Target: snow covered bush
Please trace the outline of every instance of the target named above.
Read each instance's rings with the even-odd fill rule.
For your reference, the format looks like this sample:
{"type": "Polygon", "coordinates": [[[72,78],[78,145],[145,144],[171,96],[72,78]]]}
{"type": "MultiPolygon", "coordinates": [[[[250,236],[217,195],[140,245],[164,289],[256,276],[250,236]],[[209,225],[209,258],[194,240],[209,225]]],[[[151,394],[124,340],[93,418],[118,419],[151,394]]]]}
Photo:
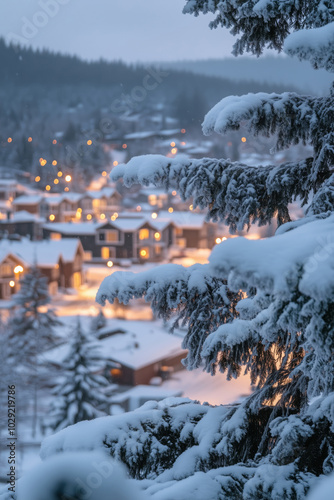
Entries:
{"type": "MultiPolygon", "coordinates": [[[[255,391],[239,406],[213,408],[181,400],[149,404],[135,412],[67,429],[44,443],[43,456],[70,449],[103,448],[128,465],[132,476],[140,480],[148,495],[157,500],[218,499],[303,499],[319,476],[330,473],[334,467],[334,110],[334,85],[325,97],[300,96],[295,93],[250,95],[225,98],[206,115],[203,124],[204,134],[215,132],[222,134],[246,124],[254,135],[277,136],[276,150],[280,150],[300,142],[313,146],[313,157],[277,166],[254,167],[219,159],[190,159],[180,156],[172,159],[161,156],[137,157],[111,171],[113,181],[122,178],[127,186],[136,183],[176,189],[184,200],[192,196],[194,207],[208,208],[208,218],[225,222],[232,233],[256,223],[263,225],[277,217],[279,228],[273,238],[255,241],[239,238],[231,239],[214,248],[208,265],[196,265],[187,269],[173,265],[140,274],[115,273],[104,281],[97,295],[100,305],[116,300],[126,303],[132,298],[145,297],[159,316],[168,319],[173,316],[189,328],[182,347],[188,350],[186,364],[189,369],[202,366],[213,374],[219,369],[230,377],[237,377],[244,371],[249,372],[255,391]],[[306,217],[291,223],[288,204],[296,200],[306,207],[306,217]],[[84,444],[80,437],[83,430],[86,437],[84,444]]],[[[188,0],[184,11],[195,14],[213,12],[216,16],[211,27],[224,26],[240,37],[233,48],[236,55],[248,51],[258,55],[267,46],[310,61],[314,67],[334,71],[334,8],[328,0],[188,0]]]]}

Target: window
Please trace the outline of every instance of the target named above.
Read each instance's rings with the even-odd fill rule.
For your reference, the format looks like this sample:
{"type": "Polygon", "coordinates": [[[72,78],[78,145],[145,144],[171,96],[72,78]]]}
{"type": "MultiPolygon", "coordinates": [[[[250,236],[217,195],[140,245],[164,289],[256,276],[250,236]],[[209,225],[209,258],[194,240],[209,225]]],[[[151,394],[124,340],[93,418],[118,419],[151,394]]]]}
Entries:
{"type": "Polygon", "coordinates": [[[149,229],[145,228],[139,231],[139,238],[140,240],[144,240],[149,239],[149,229]]]}
{"type": "Polygon", "coordinates": [[[144,259],[148,259],[150,255],[149,254],[149,248],[147,247],[140,249],[139,253],[141,258],[144,259]]]}
{"type": "Polygon", "coordinates": [[[101,255],[102,259],[109,259],[109,247],[102,247],[101,250],[101,255]]]}
{"type": "Polygon", "coordinates": [[[93,199],[92,202],[92,207],[96,209],[100,207],[100,200],[98,199],[93,199]]]}
{"type": "Polygon", "coordinates": [[[50,239],[53,240],[60,240],[61,238],[61,234],[59,233],[51,233],[50,235],[50,239]]]}
{"type": "Polygon", "coordinates": [[[4,264],[2,265],[1,266],[1,275],[4,276],[10,276],[12,273],[12,269],[10,265],[8,264],[4,264]]]}
{"type": "Polygon", "coordinates": [[[106,241],[110,243],[111,242],[118,242],[118,231],[116,230],[109,230],[105,232],[106,236],[106,241]]]}

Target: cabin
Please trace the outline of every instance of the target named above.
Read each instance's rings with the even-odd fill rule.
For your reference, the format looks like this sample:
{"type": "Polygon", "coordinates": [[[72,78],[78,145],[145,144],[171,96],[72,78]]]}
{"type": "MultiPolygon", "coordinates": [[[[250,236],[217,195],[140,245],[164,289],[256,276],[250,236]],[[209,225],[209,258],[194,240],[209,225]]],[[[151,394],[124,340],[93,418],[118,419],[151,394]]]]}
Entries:
{"type": "Polygon", "coordinates": [[[7,219],[0,219],[0,235],[9,235],[7,236],[15,235],[28,237],[32,240],[37,240],[41,239],[42,235],[42,224],[45,223],[45,219],[38,216],[38,215],[30,213],[24,210],[18,211],[8,215],[7,219]]]}
{"type": "Polygon", "coordinates": [[[10,300],[11,296],[19,290],[19,277],[23,274],[25,262],[16,256],[5,249],[6,248],[1,249],[0,247],[0,300],[10,300]]]}

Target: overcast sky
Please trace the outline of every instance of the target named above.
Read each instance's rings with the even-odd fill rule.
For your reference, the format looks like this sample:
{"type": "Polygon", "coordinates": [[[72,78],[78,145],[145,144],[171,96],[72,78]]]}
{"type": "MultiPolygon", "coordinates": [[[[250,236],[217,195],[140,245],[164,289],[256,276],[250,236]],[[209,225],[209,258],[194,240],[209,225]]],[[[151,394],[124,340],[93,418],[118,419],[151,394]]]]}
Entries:
{"type": "Polygon", "coordinates": [[[211,18],[209,15],[197,17],[181,14],[186,0],[12,0],[1,3],[0,34],[8,40],[15,38],[23,43],[37,47],[45,47],[50,49],[78,55],[87,59],[95,59],[102,57],[111,60],[120,58],[128,62],[214,58],[219,58],[230,55],[233,39],[225,29],[209,30],[208,25],[211,18]]]}

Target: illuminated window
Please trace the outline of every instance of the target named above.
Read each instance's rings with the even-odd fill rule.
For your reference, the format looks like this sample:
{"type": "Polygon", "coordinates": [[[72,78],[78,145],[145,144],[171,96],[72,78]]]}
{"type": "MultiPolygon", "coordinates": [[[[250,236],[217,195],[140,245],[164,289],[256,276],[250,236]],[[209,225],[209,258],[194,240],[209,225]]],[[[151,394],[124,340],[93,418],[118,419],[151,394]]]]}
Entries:
{"type": "Polygon", "coordinates": [[[145,247],[147,248],[142,248],[140,251],[140,257],[144,259],[150,258],[149,257],[149,248],[145,247]]]}
{"type": "Polygon", "coordinates": [[[153,206],[157,204],[157,196],[154,194],[152,194],[148,196],[148,200],[149,204],[153,206]]]}
{"type": "Polygon", "coordinates": [[[139,231],[139,239],[141,240],[145,240],[149,239],[149,229],[145,228],[139,231]]]}
{"type": "Polygon", "coordinates": [[[100,199],[93,199],[92,202],[92,206],[95,210],[96,209],[100,207],[100,199]]]}
{"type": "Polygon", "coordinates": [[[109,259],[110,256],[109,247],[102,247],[101,250],[101,258],[104,259],[109,259]]]}
{"type": "Polygon", "coordinates": [[[118,240],[118,231],[116,230],[109,230],[105,231],[105,237],[107,242],[117,242],[118,240]]]}
{"type": "Polygon", "coordinates": [[[58,241],[56,240],[61,240],[61,233],[51,233],[50,235],[50,239],[53,240],[58,241]]]}
{"type": "Polygon", "coordinates": [[[161,237],[161,234],[158,232],[157,231],[154,235],[155,240],[160,241],[161,237]]]}

